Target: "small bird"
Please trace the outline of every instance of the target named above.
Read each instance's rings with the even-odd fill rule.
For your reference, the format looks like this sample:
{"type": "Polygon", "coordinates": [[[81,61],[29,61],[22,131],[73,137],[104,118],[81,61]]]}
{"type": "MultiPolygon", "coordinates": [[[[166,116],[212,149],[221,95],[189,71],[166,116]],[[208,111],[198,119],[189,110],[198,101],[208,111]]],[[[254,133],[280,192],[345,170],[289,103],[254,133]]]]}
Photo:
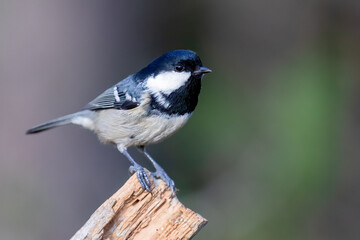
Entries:
{"type": "Polygon", "coordinates": [[[102,93],[78,112],[61,117],[36,126],[28,130],[26,134],[32,134],[70,123],[79,125],[96,133],[101,142],[115,144],[117,148],[131,163],[129,170],[131,174],[135,173],[143,189],[151,192],[149,179],[143,167],[138,164],[130,155],[127,150],[128,147],[134,146],[148,158],[155,168],[155,172],[151,173],[154,177],[163,179],[171,190],[173,196],[175,192],[175,184],[160,165],[149,155],[144,147],[150,144],[157,143],[171,135],[185,124],[192,114],[197,104],[201,86],[202,77],[211,70],[203,66],[199,57],[195,52],[188,50],[175,50],[166,53],[152,61],[148,66],[122,80],[102,93]]]}

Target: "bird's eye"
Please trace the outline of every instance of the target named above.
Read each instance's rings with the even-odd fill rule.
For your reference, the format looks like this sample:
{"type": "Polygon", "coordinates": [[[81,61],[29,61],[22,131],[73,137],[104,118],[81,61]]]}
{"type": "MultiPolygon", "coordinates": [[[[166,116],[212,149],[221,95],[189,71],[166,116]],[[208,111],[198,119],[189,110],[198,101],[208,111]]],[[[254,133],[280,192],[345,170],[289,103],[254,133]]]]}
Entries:
{"type": "Polygon", "coordinates": [[[184,66],[182,65],[176,65],[175,69],[177,70],[175,71],[182,72],[184,70],[184,66]]]}

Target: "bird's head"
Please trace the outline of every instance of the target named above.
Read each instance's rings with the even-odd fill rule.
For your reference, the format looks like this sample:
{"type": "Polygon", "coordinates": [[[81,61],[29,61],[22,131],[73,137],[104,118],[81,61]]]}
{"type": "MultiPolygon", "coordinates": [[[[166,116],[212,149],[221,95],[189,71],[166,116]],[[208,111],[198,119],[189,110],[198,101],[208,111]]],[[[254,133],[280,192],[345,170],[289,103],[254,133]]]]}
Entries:
{"type": "Polygon", "coordinates": [[[175,91],[186,84],[189,80],[197,81],[201,81],[202,76],[206,73],[212,72],[207,68],[202,66],[202,63],[199,57],[195,52],[188,50],[175,50],[166,53],[152,61],[149,65],[138,72],[135,76],[138,79],[142,80],[147,88],[153,92],[160,92],[163,94],[168,95],[175,91]]]}

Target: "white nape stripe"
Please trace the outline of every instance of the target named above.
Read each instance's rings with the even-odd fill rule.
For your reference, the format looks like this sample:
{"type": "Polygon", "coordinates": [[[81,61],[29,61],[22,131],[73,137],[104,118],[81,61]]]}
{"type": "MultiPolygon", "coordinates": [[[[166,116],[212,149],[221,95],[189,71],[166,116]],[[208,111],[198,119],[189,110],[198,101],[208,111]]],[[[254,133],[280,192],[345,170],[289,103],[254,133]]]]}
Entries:
{"type": "Polygon", "coordinates": [[[120,98],[118,92],[116,85],[114,88],[114,95],[116,102],[120,102],[120,98]]]}
{"type": "Polygon", "coordinates": [[[170,72],[163,72],[154,77],[153,76],[149,77],[146,83],[146,85],[150,91],[154,93],[158,93],[160,92],[166,95],[169,95],[176,90],[185,84],[188,80],[192,73],[188,72],[178,72],[172,71],[170,72]]]}

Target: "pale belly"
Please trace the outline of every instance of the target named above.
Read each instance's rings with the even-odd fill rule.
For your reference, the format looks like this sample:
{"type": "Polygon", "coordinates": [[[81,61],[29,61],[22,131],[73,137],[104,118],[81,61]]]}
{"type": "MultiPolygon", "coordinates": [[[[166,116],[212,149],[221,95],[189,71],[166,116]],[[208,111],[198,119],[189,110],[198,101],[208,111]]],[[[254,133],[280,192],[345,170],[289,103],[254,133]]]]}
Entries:
{"type": "Polygon", "coordinates": [[[191,115],[192,114],[187,114],[180,116],[175,116],[169,117],[158,115],[145,117],[145,112],[140,108],[129,110],[118,110],[112,109],[99,111],[97,116],[94,120],[94,130],[97,134],[100,140],[104,142],[108,142],[120,145],[125,148],[132,146],[146,145],[158,142],[171,135],[185,124],[191,115]]]}

